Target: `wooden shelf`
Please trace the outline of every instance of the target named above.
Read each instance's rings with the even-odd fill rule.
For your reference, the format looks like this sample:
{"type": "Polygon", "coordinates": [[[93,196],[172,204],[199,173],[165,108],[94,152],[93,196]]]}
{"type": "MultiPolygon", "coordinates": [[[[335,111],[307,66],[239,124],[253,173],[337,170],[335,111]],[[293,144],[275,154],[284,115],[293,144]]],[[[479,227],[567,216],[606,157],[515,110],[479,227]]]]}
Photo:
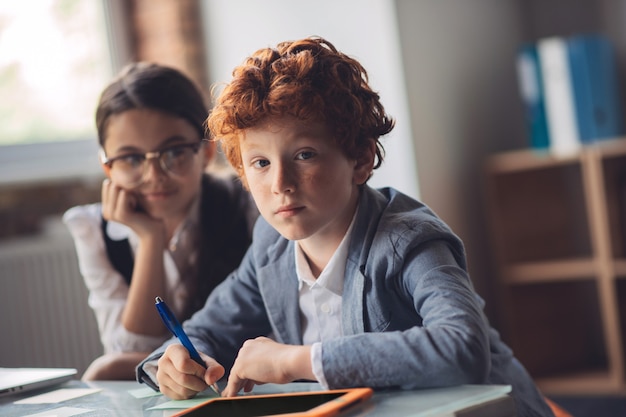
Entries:
{"type": "Polygon", "coordinates": [[[502,335],[545,393],[565,394],[626,394],[626,138],[619,138],[584,147],[578,154],[565,158],[557,158],[548,154],[525,150],[509,152],[493,156],[486,163],[487,187],[487,201],[493,245],[494,260],[498,271],[503,322],[502,335]]]}
{"type": "Polygon", "coordinates": [[[560,260],[537,262],[531,262],[512,264],[505,267],[506,269],[504,276],[507,283],[514,284],[580,280],[590,280],[596,273],[596,268],[592,259],[581,259],[579,260],[560,260]]]}
{"type": "MultiPolygon", "coordinates": [[[[589,258],[585,259],[569,259],[533,262],[526,262],[514,263],[506,266],[504,275],[508,283],[513,284],[519,284],[541,282],[582,280],[586,280],[598,274],[598,270],[593,259],[589,258]]],[[[616,279],[626,280],[626,259],[615,259],[612,263],[616,279]]]]}
{"type": "Polygon", "coordinates": [[[594,153],[601,157],[619,156],[624,155],[624,146],[626,138],[617,138],[599,141],[591,145],[587,145],[579,154],[568,156],[555,156],[545,149],[540,151],[529,149],[515,150],[501,153],[490,157],[487,162],[486,166],[488,171],[497,172],[500,174],[511,173],[549,168],[553,168],[566,165],[579,164],[584,153],[594,153]]]}
{"type": "Polygon", "coordinates": [[[535,381],[540,390],[547,395],[572,395],[570,394],[585,395],[623,394],[626,388],[622,382],[617,378],[612,376],[608,371],[589,371],[562,375],[546,378],[537,378],[535,381]]]}
{"type": "Polygon", "coordinates": [[[548,168],[552,168],[556,166],[574,164],[579,162],[579,156],[563,157],[556,157],[545,151],[520,150],[503,153],[495,156],[489,159],[487,169],[491,171],[497,171],[502,174],[505,173],[511,173],[548,168]]]}
{"type": "Polygon", "coordinates": [[[614,266],[615,274],[617,279],[626,279],[626,259],[620,259],[614,261],[614,266]]]}

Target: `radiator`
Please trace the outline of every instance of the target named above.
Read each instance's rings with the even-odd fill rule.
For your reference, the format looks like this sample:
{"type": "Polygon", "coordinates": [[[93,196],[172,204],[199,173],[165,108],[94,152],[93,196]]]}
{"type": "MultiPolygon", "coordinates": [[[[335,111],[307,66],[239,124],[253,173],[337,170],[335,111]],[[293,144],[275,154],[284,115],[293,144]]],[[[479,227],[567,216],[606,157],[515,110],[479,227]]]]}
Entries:
{"type": "Polygon", "coordinates": [[[77,258],[71,237],[59,219],[53,219],[46,228],[46,232],[38,236],[0,241],[0,367],[27,367],[32,366],[77,368],[80,376],[94,358],[103,354],[94,315],[87,303],[87,290],[78,269],[77,258]]]}

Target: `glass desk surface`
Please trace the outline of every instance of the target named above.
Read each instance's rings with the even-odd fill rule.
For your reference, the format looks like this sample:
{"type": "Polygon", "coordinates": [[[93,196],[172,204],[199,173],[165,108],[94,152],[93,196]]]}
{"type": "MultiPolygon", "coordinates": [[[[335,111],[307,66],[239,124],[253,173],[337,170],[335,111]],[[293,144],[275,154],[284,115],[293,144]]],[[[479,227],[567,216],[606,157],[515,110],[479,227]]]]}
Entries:
{"type": "MultiPolygon", "coordinates": [[[[386,391],[377,391],[370,400],[343,413],[341,417],[423,416],[450,416],[461,415],[465,417],[515,417],[513,401],[507,393],[511,387],[501,386],[484,386],[471,385],[447,388],[409,391],[390,390],[386,391]]],[[[15,404],[15,401],[43,393],[37,392],[0,399],[0,417],[23,417],[32,415],[65,417],[74,414],[65,414],[58,412],[66,408],[80,409],[85,411],[75,415],[82,417],[99,417],[103,416],[130,417],[140,416],[149,417],[170,417],[181,409],[149,410],[170,400],[162,395],[137,398],[130,393],[139,390],[144,390],[148,387],[133,381],[111,381],[83,382],[75,380],[42,392],[53,391],[59,389],[89,388],[100,389],[99,392],[57,403],[43,404],[15,404]]],[[[318,383],[292,383],[284,385],[267,384],[255,387],[254,393],[261,393],[322,390],[318,383]]]]}

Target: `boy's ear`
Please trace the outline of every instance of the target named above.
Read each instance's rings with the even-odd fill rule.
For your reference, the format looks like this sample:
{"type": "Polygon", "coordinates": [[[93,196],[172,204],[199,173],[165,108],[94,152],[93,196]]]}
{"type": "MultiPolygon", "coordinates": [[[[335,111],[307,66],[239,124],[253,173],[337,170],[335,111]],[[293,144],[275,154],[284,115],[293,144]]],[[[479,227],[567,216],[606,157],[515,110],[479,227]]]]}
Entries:
{"type": "Polygon", "coordinates": [[[239,177],[243,187],[246,191],[250,191],[247,180],[245,176],[245,174],[243,174],[239,177]]]}
{"type": "Polygon", "coordinates": [[[354,175],[354,180],[357,185],[361,185],[365,183],[369,179],[372,174],[373,169],[375,160],[376,152],[376,140],[369,140],[368,142],[369,146],[367,148],[363,149],[361,153],[358,157],[355,162],[354,175]]]}

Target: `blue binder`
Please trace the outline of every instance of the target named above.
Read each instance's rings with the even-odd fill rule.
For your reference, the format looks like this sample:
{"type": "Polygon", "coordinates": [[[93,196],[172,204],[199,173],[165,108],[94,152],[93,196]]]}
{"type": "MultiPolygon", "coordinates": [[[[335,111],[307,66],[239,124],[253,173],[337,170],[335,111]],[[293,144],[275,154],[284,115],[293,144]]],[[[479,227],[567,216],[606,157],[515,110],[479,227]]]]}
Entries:
{"type": "Polygon", "coordinates": [[[544,89],[537,48],[535,44],[525,44],[520,47],[517,56],[517,69],[519,89],[525,108],[526,122],[529,139],[529,144],[533,149],[542,150],[549,149],[550,143],[544,99],[544,89]]]}
{"type": "Polygon", "coordinates": [[[609,40],[600,35],[578,35],[567,38],[567,47],[571,78],[581,143],[590,143],[597,140],[615,137],[623,134],[623,125],[617,71],[613,47],[609,40]]]}

